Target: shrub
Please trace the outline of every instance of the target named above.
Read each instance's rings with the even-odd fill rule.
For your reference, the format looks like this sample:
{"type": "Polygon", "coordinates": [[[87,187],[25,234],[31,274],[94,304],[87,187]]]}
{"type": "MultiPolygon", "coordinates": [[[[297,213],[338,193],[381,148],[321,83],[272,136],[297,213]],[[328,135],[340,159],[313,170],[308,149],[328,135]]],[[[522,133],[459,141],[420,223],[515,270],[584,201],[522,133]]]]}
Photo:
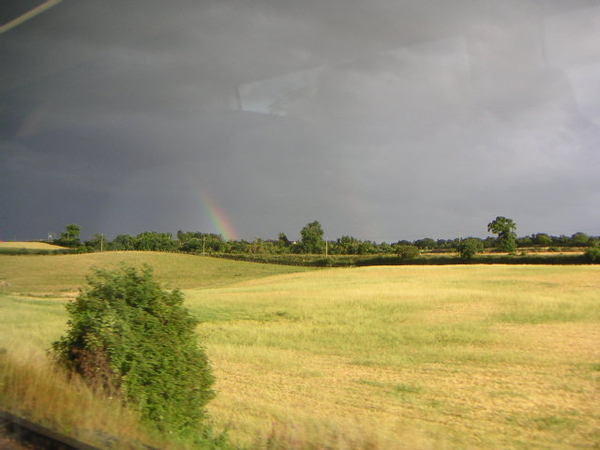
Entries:
{"type": "Polygon", "coordinates": [[[481,240],[473,238],[468,238],[463,240],[458,244],[457,249],[459,253],[461,259],[465,260],[469,260],[479,252],[483,251],[483,243],[481,240]]]}
{"type": "Polygon", "coordinates": [[[404,260],[413,259],[420,255],[420,251],[418,247],[411,245],[401,245],[397,247],[397,249],[398,255],[404,260]]]}
{"type": "Polygon", "coordinates": [[[585,256],[586,260],[593,263],[597,263],[600,262],[600,247],[591,247],[585,252],[585,256]]]}
{"type": "Polygon", "coordinates": [[[88,280],[89,285],[82,290],[75,301],[67,305],[69,318],[67,334],[53,344],[54,353],[58,361],[68,368],[80,374],[92,384],[120,395],[123,401],[138,411],[143,420],[163,431],[181,434],[194,429],[205,416],[204,405],[214,396],[210,388],[213,381],[206,355],[198,344],[195,329],[197,322],[183,306],[183,296],[178,290],[166,291],[153,279],[151,267],[145,266],[139,271],[132,267],[123,266],[115,271],[97,270],[88,280]]]}

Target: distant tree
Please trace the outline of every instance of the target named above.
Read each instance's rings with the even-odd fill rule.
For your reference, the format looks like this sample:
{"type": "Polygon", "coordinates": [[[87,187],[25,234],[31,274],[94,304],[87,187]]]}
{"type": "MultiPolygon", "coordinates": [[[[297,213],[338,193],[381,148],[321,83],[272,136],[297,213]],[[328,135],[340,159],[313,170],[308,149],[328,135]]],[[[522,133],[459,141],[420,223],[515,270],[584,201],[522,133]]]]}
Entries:
{"type": "Polygon", "coordinates": [[[522,237],[518,237],[516,240],[517,247],[530,247],[533,243],[533,239],[529,236],[526,236],[522,237]]]}
{"type": "Polygon", "coordinates": [[[590,247],[585,253],[585,257],[589,262],[596,263],[600,263],[600,247],[590,247]]]}
{"type": "Polygon", "coordinates": [[[92,238],[84,243],[86,247],[87,247],[89,251],[102,251],[107,249],[107,245],[105,237],[102,233],[95,233],[92,238]]]}
{"type": "Polygon", "coordinates": [[[202,239],[194,238],[186,240],[181,244],[180,249],[181,251],[191,253],[197,253],[202,252],[203,246],[205,247],[204,243],[202,239]]]}
{"type": "Polygon", "coordinates": [[[563,234],[564,235],[556,236],[551,236],[553,246],[567,246],[571,244],[571,239],[570,237],[563,234]]]}
{"type": "Polygon", "coordinates": [[[254,241],[250,243],[250,245],[248,249],[249,253],[254,254],[259,254],[268,253],[267,249],[266,248],[265,243],[262,239],[257,237],[254,241]]]}
{"type": "Polygon", "coordinates": [[[176,234],[177,240],[181,243],[179,244],[183,244],[187,242],[192,239],[197,239],[201,237],[200,234],[202,233],[192,232],[188,232],[180,230],[178,230],[176,234]]]}
{"type": "Polygon", "coordinates": [[[512,219],[501,216],[499,216],[488,224],[488,231],[498,235],[497,241],[497,245],[500,250],[506,251],[511,253],[516,250],[516,224],[512,219]]]}
{"type": "Polygon", "coordinates": [[[548,234],[544,233],[539,233],[532,235],[532,239],[535,244],[543,246],[548,246],[552,244],[552,239],[548,234]]]}
{"type": "Polygon", "coordinates": [[[179,248],[182,252],[199,253],[203,252],[207,253],[218,252],[225,252],[225,250],[229,248],[221,235],[213,233],[189,232],[184,232],[180,230],[177,233],[179,248]]]}
{"type": "Polygon", "coordinates": [[[496,242],[495,238],[489,236],[484,239],[483,238],[483,242],[484,248],[492,248],[495,246],[496,242]]]}
{"type": "Polygon", "coordinates": [[[436,246],[436,241],[430,238],[425,238],[414,241],[414,245],[420,248],[421,249],[434,249],[436,246]]]}
{"type": "Polygon", "coordinates": [[[419,248],[413,245],[399,245],[396,247],[398,255],[404,260],[413,259],[417,257],[420,253],[419,248]]]}
{"type": "Polygon", "coordinates": [[[449,248],[449,241],[445,239],[438,239],[436,242],[436,248],[439,249],[445,249],[449,248]]]}
{"type": "Polygon", "coordinates": [[[589,244],[590,240],[590,236],[582,232],[576,232],[578,233],[574,233],[571,237],[571,241],[572,245],[579,246],[585,246],[589,244]]]}
{"type": "Polygon", "coordinates": [[[389,244],[385,242],[383,242],[378,245],[378,249],[377,249],[379,253],[389,254],[394,252],[393,247],[389,244]]]}
{"type": "Polygon", "coordinates": [[[148,232],[143,232],[136,236],[135,243],[136,250],[163,251],[171,251],[176,250],[178,246],[178,242],[174,241],[170,233],[148,232]]]}
{"type": "Polygon", "coordinates": [[[205,242],[205,247],[206,251],[213,252],[222,252],[226,247],[224,239],[221,234],[211,233],[201,233],[201,237],[205,242]]]}
{"type": "Polygon", "coordinates": [[[459,253],[461,259],[465,260],[469,260],[473,258],[477,254],[484,250],[484,246],[482,240],[475,238],[468,238],[463,240],[458,244],[457,249],[459,253]]]}
{"type": "Polygon", "coordinates": [[[366,240],[362,241],[360,241],[358,248],[358,254],[362,255],[367,254],[372,254],[377,253],[377,246],[374,242],[366,240]]]}
{"type": "Polygon", "coordinates": [[[108,249],[113,250],[135,250],[136,246],[135,247],[136,241],[135,237],[127,234],[120,234],[115,237],[108,245],[108,249]]]}
{"type": "Polygon", "coordinates": [[[301,241],[302,249],[304,253],[323,253],[325,248],[325,242],[323,238],[324,234],[321,224],[317,221],[313,221],[305,226],[301,231],[301,241]]]}
{"type": "Polygon", "coordinates": [[[246,253],[249,246],[248,242],[244,240],[237,240],[235,241],[229,241],[228,244],[228,251],[232,253],[246,253]]]}
{"type": "Polygon", "coordinates": [[[60,238],[54,241],[54,242],[59,245],[67,247],[76,247],[81,245],[80,237],[81,227],[76,224],[70,224],[65,227],[65,231],[61,233],[60,238]]]}
{"type": "Polygon", "coordinates": [[[279,247],[284,248],[289,248],[291,244],[291,242],[288,238],[286,234],[282,232],[280,232],[278,236],[278,238],[277,243],[279,247]]]}
{"type": "Polygon", "coordinates": [[[344,235],[336,240],[332,253],[347,254],[359,254],[361,242],[357,239],[351,236],[344,235]]]}

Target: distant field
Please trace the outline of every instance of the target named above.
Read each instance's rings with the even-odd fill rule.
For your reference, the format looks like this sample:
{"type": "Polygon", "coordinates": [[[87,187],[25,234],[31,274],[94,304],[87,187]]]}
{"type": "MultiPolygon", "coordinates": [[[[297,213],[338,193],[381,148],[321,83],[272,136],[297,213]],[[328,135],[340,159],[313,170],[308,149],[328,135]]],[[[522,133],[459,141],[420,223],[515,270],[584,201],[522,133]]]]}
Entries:
{"type": "MultiPolygon", "coordinates": [[[[214,368],[218,395],[208,406],[217,429],[227,428],[234,442],[254,447],[307,448],[563,448],[600,446],[600,266],[499,266],[371,267],[316,270],[281,274],[285,266],[256,265],[224,260],[179,255],[140,253],[137,262],[144,260],[156,266],[158,277],[185,288],[187,305],[203,321],[198,330],[214,368]]],[[[13,280],[0,297],[0,341],[5,346],[45,349],[62,332],[65,321],[62,298],[26,296],[22,292],[47,292],[54,295],[73,290],[93,261],[69,258],[104,256],[92,255],[0,258],[0,279],[13,280]],[[62,275],[63,287],[53,279],[62,275]],[[35,289],[27,289],[27,276],[35,289]],[[10,278],[25,271],[23,278],[10,278]]]]}
{"type": "Polygon", "coordinates": [[[0,292],[4,291],[41,295],[74,294],[85,281],[85,277],[89,274],[92,267],[115,268],[122,262],[132,265],[150,264],[154,269],[158,279],[169,287],[186,288],[216,286],[278,274],[310,270],[305,268],[265,264],[257,264],[198,256],[170,253],[129,251],[125,252],[111,252],[65,255],[0,255],[0,292]]]}
{"type": "Polygon", "coordinates": [[[56,250],[65,249],[65,247],[49,244],[44,242],[14,241],[0,241],[0,249],[28,249],[51,250],[56,250]]]}

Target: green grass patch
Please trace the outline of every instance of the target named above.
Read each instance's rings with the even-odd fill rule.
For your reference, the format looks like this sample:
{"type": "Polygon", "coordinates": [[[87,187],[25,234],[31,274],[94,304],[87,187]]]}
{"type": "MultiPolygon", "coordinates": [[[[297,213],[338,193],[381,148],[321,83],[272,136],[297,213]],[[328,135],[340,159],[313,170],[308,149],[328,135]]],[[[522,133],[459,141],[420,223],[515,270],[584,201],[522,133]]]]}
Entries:
{"type": "Polygon", "coordinates": [[[397,393],[404,394],[416,394],[421,393],[423,389],[419,386],[418,386],[411,384],[398,384],[393,387],[393,391],[397,393]]]}
{"type": "Polygon", "coordinates": [[[312,269],[269,264],[257,264],[184,254],[134,251],[127,252],[110,252],[69,255],[36,256],[26,255],[14,256],[0,255],[0,292],[39,293],[54,293],[73,292],[83,285],[92,267],[112,269],[123,263],[134,266],[148,264],[153,267],[158,280],[169,287],[186,288],[215,287],[280,274],[306,271],[312,269]]]}
{"type": "Polygon", "coordinates": [[[523,324],[537,324],[563,322],[597,321],[600,317],[600,310],[595,302],[588,298],[583,298],[578,301],[574,300],[570,301],[559,301],[551,298],[547,301],[532,300],[530,303],[517,302],[507,305],[506,311],[496,315],[495,320],[508,323],[523,324]]]}

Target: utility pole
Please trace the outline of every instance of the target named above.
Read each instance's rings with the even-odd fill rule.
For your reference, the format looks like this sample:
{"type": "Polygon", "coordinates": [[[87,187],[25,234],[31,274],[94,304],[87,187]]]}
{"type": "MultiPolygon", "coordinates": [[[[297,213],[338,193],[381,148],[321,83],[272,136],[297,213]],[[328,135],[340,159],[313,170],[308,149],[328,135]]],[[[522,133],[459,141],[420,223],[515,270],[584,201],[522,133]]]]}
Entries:
{"type": "Polygon", "coordinates": [[[100,252],[102,252],[103,251],[104,237],[103,233],[100,233],[100,252]]]}
{"type": "Polygon", "coordinates": [[[202,255],[205,255],[205,245],[206,237],[204,234],[203,236],[202,253],[202,255]]]}
{"type": "Polygon", "coordinates": [[[329,241],[325,240],[325,255],[327,258],[328,254],[328,242],[329,241]]]}

